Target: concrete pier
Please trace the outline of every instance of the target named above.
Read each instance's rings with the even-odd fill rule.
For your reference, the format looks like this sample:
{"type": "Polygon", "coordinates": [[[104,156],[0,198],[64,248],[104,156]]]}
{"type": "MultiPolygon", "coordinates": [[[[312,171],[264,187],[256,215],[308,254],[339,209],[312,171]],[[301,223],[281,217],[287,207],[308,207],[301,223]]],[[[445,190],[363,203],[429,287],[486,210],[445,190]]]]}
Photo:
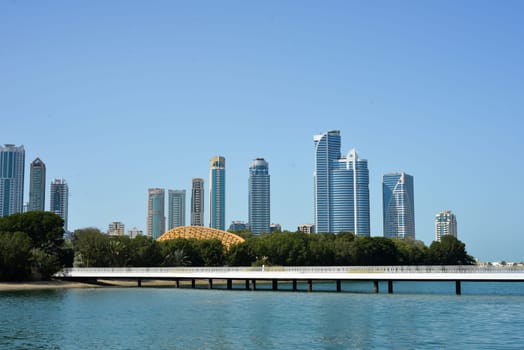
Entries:
{"type": "Polygon", "coordinates": [[[373,283],[373,289],[374,293],[379,293],[379,282],[378,280],[374,280],[373,283]]]}
{"type": "Polygon", "coordinates": [[[208,289],[213,289],[213,279],[208,279],[208,289]]]}
{"type": "Polygon", "coordinates": [[[313,284],[311,279],[309,279],[307,280],[308,288],[308,292],[312,292],[313,290],[313,284]]]}
{"type": "Polygon", "coordinates": [[[455,287],[456,295],[461,295],[461,282],[460,280],[456,280],[455,283],[455,287]]]}
{"type": "Polygon", "coordinates": [[[392,280],[388,280],[388,293],[391,294],[393,293],[393,282],[392,280]]]}
{"type": "Polygon", "coordinates": [[[341,292],[341,280],[336,280],[336,290],[337,292],[341,292]]]}
{"type": "Polygon", "coordinates": [[[274,279],[272,281],[272,289],[273,291],[277,291],[278,289],[278,280],[274,279]]]}
{"type": "Polygon", "coordinates": [[[295,278],[292,282],[292,289],[293,291],[297,291],[297,281],[295,278]]]}

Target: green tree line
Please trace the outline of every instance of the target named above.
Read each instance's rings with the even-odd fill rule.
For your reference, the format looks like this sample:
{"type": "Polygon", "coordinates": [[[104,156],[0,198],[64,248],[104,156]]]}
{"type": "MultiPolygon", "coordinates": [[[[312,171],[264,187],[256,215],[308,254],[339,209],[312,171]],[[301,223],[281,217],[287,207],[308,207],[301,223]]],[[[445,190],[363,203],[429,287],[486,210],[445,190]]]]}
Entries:
{"type": "Polygon", "coordinates": [[[475,260],[467,254],[464,243],[451,236],[444,236],[440,242],[434,242],[428,247],[421,241],[406,239],[402,240],[379,237],[362,237],[346,232],[335,234],[306,234],[299,232],[279,232],[254,236],[249,232],[236,232],[247,240],[226,250],[220,240],[177,239],[159,242],[143,235],[133,239],[127,236],[110,237],[94,227],[75,230],[72,240],[63,240],[63,221],[59,216],[49,212],[29,212],[0,218],[0,280],[48,279],[63,267],[120,267],[193,266],[256,266],[264,265],[303,266],[389,265],[450,265],[473,264],[475,260]]]}

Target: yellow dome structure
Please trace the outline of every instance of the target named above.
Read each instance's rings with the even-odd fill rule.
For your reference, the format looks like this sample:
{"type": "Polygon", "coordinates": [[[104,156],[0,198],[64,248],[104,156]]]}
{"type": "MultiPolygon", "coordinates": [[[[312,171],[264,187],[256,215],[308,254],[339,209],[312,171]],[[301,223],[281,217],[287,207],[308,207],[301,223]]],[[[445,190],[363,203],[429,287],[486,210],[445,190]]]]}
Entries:
{"type": "Polygon", "coordinates": [[[190,239],[190,238],[202,240],[205,239],[219,239],[222,243],[226,250],[232,245],[244,242],[245,240],[241,237],[237,235],[224,231],[212,228],[200,226],[180,226],[182,227],[177,227],[166,232],[157,239],[157,241],[162,241],[176,239],[181,238],[190,239]]]}

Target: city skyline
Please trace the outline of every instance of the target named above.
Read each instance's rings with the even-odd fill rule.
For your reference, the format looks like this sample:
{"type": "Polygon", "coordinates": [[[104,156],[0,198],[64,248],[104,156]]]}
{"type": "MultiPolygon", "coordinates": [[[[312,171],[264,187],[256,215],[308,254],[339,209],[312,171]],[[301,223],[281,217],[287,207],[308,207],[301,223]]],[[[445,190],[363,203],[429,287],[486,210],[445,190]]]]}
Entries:
{"type": "MultiPolygon", "coordinates": [[[[208,204],[209,157],[218,153],[227,159],[226,225],[235,220],[248,220],[246,167],[260,154],[271,162],[271,219],[289,230],[314,221],[313,189],[314,153],[310,136],[333,129],[342,130],[344,152],[354,147],[369,163],[370,234],[383,236],[381,175],[404,170],[416,178],[416,238],[430,244],[434,239],[434,216],[441,208],[451,208],[460,221],[460,237],[472,255],[484,261],[523,261],[519,246],[524,245],[524,224],[520,219],[524,190],[520,176],[524,170],[520,155],[524,145],[523,101],[524,80],[521,14],[524,10],[523,3],[458,2],[445,1],[360,3],[335,1],[328,4],[278,2],[258,3],[223,3],[135,2],[131,4],[90,2],[82,5],[61,2],[31,3],[17,1],[0,3],[0,44],[6,54],[0,56],[0,114],[5,118],[0,131],[0,142],[24,145],[26,154],[23,202],[28,202],[29,161],[38,157],[46,163],[47,179],[66,178],[70,188],[69,229],[95,226],[105,231],[114,219],[145,231],[146,191],[151,187],[190,189],[190,178],[205,178],[205,200],[208,204]],[[487,177],[497,181],[497,186],[486,186],[487,177]],[[500,220],[485,221],[484,217],[504,217],[500,220]]],[[[209,221],[209,212],[205,212],[205,226],[209,221]]]]}

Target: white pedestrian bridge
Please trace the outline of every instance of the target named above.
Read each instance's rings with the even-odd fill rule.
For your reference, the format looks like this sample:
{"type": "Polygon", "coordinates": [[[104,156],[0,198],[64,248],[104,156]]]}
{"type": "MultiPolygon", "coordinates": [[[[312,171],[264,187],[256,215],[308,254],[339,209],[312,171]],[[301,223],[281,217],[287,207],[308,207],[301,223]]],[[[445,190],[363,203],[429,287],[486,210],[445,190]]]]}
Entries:
{"type": "Polygon", "coordinates": [[[226,280],[227,289],[233,289],[232,281],[244,281],[246,289],[255,290],[257,281],[271,282],[273,290],[278,290],[278,282],[292,282],[292,289],[297,291],[297,282],[307,282],[308,291],[313,291],[313,281],[334,281],[336,285],[336,290],[341,292],[341,281],[368,281],[373,282],[374,290],[377,294],[379,290],[379,282],[383,281],[388,283],[388,292],[393,294],[393,281],[454,281],[456,294],[461,294],[461,282],[524,282],[524,267],[462,266],[365,266],[301,267],[263,266],[261,267],[176,267],[152,268],[134,267],[112,268],[65,268],[53,276],[59,279],[89,281],[95,282],[99,279],[113,279],[136,280],[139,287],[143,280],[174,280],[179,287],[180,281],[190,281],[194,289],[196,280],[207,280],[209,288],[213,288],[213,280],[226,280]]]}

